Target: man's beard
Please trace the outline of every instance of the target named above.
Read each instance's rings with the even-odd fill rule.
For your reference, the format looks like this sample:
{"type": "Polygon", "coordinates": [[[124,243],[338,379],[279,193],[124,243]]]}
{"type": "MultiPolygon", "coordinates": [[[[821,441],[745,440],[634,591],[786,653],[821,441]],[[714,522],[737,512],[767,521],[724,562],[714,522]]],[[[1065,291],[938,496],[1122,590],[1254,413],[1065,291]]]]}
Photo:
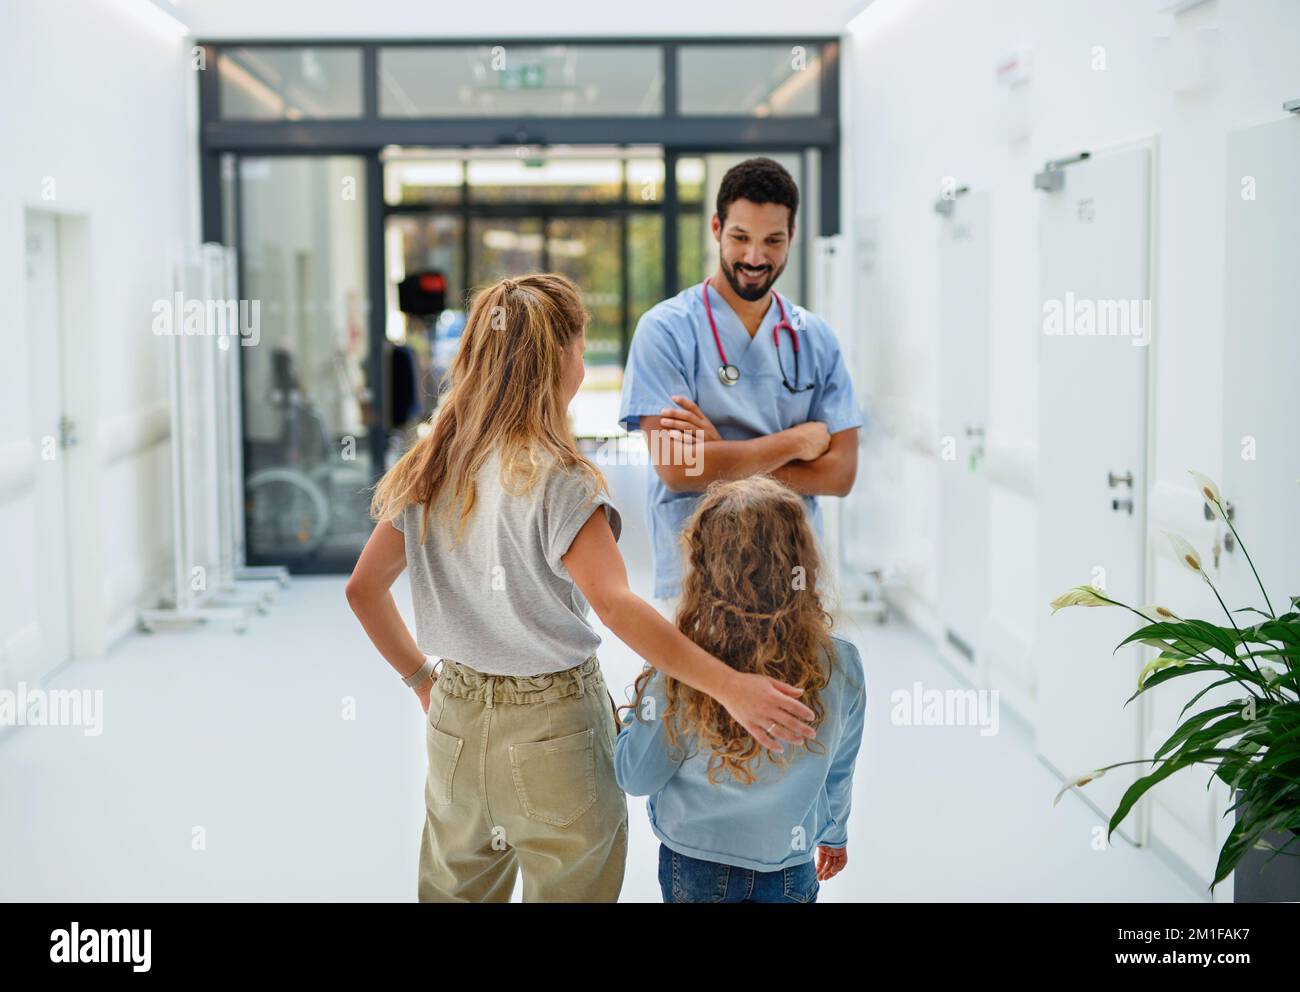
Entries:
{"type": "Polygon", "coordinates": [[[770,273],[767,279],[747,286],[741,283],[735,266],[729,266],[725,261],[720,259],[721,267],[725,277],[735,293],[741,298],[751,302],[761,299],[769,290],[784,270],[785,264],[774,270],[768,267],[770,273]]]}

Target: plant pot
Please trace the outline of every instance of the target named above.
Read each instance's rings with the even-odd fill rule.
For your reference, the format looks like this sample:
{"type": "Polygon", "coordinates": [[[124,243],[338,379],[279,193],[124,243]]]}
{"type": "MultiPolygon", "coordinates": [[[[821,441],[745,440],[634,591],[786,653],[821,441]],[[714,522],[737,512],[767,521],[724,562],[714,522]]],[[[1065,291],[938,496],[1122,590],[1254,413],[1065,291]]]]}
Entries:
{"type": "MultiPolygon", "coordinates": [[[[1300,831],[1282,830],[1264,834],[1264,840],[1273,847],[1280,848],[1292,841],[1285,853],[1274,856],[1273,852],[1251,848],[1242,856],[1234,871],[1234,902],[1300,902],[1300,842],[1294,842],[1294,836],[1300,831]]],[[[1236,817],[1240,821],[1244,809],[1238,806],[1236,817]]]]}

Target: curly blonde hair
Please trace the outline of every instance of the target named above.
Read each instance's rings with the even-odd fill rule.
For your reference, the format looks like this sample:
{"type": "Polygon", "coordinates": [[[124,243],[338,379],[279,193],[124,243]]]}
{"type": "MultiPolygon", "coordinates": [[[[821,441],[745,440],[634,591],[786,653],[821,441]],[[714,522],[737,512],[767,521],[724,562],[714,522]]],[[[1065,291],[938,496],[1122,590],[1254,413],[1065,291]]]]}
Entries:
{"type": "MultiPolygon", "coordinates": [[[[825,609],[818,588],[820,556],[803,501],[794,490],[764,475],[740,480],[714,482],[705,490],[680,537],[687,561],[675,622],[681,633],[738,671],[764,674],[805,690],[800,700],[815,712],[814,728],[825,718],[820,693],[828,684],[834,651],[831,640],[832,618],[825,609]]],[[[693,737],[710,752],[707,778],[715,784],[727,775],[743,784],[751,784],[764,750],[716,699],[662,674],[666,710],[661,713],[670,747],[678,748],[680,738],[693,737]]],[[[655,669],[647,667],[636,677],[634,702],[627,709],[638,708],[655,669]]],[[[767,751],[768,760],[783,766],[785,760],[767,751]]],[[[820,743],[804,739],[802,746],[820,749],[820,743]]]]}

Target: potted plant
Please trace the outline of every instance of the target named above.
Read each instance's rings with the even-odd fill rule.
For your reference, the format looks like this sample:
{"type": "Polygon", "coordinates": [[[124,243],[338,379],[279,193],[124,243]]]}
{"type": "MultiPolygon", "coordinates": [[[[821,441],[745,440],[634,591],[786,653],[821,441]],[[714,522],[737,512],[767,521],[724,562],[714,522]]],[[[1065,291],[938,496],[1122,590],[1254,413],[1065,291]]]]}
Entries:
{"type": "MultiPolygon", "coordinates": [[[[1258,885],[1246,875],[1281,855],[1300,858],[1300,611],[1300,597],[1289,598],[1290,611],[1278,615],[1224,506],[1217,486],[1205,476],[1192,472],[1204,499],[1231,530],[1259,585],[1264,608],[1246,607],[1229,612],[1192,545],[1178,535],[1168,535],[1181,561],[1209,585],[1227,617],[1228,626],[1197,619],[1186,619],[1161,606],[1135,608],[1112,599],[1088,584],[1071,589],[1052,602],[1053,612],[1068,606],[1116,606],[1129,610],[1146,622],[1116,647],[1138,642],[1158,649],[1158,654],[1140,672],[1137,690],[1126,702],[1182,676],[1217,675],[1215,682],[1202,688],[1182,707],[1179,726],[1149,759],[1121,762],[1095,770],[1064,786],[1054,802],[1072,787],[1083,786],[1120,765],[1151,763],[1155,767],[1128,787],[1109,823],[1108,838],[1148,789],[1182,769],[1203,764],[1233,790],[1235,823],[1221,850],[1210,890],[1238,868],[1237,887],[1258,885]],[[1192,709],[1211,689],[1231,685],[1238,698],[1221,705],[1192,709]]],[[[1279,896],[1273,886],[1272,897],[1300,899],[1300,891],[1279,896]]]]}

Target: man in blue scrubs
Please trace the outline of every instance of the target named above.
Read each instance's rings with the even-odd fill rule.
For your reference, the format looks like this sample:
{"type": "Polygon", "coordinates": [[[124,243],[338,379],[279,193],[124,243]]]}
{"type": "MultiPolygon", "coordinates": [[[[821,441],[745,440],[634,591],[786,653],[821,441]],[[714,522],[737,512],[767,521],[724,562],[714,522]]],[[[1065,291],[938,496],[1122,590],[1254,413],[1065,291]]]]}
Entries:
{"type": "Polygon", "coordinates": [[[719,248],[719,265],[711,277],[654,306],[641,317],[629,349],[619,419],[625,429],[645,431],[655,472],[650,473],[647,515],[654,556],[654,597],[667,602],[679,596],[682,565],[679,536],[702,491],[711,481],[767,474],[801,492],[820,542],[823,536],[818,495],[846,495],[855,483],[859,429],[863,422],[835,335],[824,322],[772,289],[787,263],[800,194],[789,172],[770,158],[751,158],[729,169],[721,182],[711,227],[719,248]]]}

